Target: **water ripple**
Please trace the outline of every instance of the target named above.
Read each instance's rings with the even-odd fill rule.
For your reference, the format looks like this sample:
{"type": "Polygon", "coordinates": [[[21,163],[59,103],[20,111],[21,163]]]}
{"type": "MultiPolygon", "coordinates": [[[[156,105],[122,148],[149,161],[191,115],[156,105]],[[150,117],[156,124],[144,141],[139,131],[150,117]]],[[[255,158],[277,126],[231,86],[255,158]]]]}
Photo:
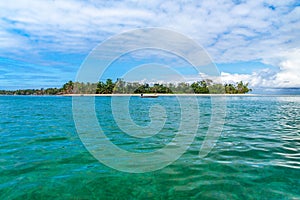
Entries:
{"type": "MultiPolygon", "coordinates": [[[[210,122],[211,110],[209,97],[199,97],[200,113],[200,119],[198,132],[194,142],[183,156],[171,165],[158,171],[144,174],[132,174],[124,173],[111,169],[100,163],[88,153],[76,133],[71,111],[71,98],[57,97],[0,97],[0,199],[43,199],[47,198],[78,199],[209,199],[300,199],[299,181],[300,171],[300,97],[227,97],[227,115],[222,134],[214,148],[203,160],[198,157],[200,148],[210,122]]],[[[177,110],[178,104],[173,97],[160,97],[154,102],[166,107],[167,116],[165,125],[160,133],[151,138],[144,139],[131,137],[120,131],[110,112],[110,97],[96,98],[96,108],[99,122],[109,140],[123,149],[134,152],[148,152],[156,150],[171,142],[179,127],[180,114],[177,110]]],[[[132,117],[139,125],[143,126],[150,122],[147,113],[131,110],[132,117]]],[[[143,101],[139,98],[134,98],[130,101],[133,106],[146,111],[153,105],[154,101],[143,101]]]]}

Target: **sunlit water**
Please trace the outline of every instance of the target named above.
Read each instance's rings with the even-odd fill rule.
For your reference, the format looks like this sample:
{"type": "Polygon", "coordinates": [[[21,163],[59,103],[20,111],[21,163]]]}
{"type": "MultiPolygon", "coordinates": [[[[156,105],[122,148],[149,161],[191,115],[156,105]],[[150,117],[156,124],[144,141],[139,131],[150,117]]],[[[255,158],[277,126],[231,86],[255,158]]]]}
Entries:
{"type": "MultiPolygon", "coordinates": [[[[211,111],[210,97],[198,97],[199,105],[200,121],[198,130],[195,140],[185,154],[171,165],[155,172],[136,174],[124,173],[103,165],[88,152],[78,137],[72,115],[72,97],[61,97],[1,96],[0,102],[0,199],[39,199],[44,198],[79,199],[226,199],[300,199],[300,96],[246,97],[227,97],[227,112],[223,132],[211,152],[203,160],[198,157],[200,147],[210,122],[211,111]]],[[[96,107],[99,123],[107,136],[114,144],[125,150],[133,152],[141,152],[154,151],[169,143],[175,135],[179,125],[180,117],[179,105],[175,97],[160,97],[156,99],[143,99],[136,97],[132,97],[130,103],[130,111],[132,119],[140,126],[145,126],[150,121],[148,108],[157,103],[165,107],[167,115],[166,123],[161,132],[151,138],[141,139],[134,138],[120,131],[113,118],[110,107],[111,97],[96,97],[96,107]]]]}

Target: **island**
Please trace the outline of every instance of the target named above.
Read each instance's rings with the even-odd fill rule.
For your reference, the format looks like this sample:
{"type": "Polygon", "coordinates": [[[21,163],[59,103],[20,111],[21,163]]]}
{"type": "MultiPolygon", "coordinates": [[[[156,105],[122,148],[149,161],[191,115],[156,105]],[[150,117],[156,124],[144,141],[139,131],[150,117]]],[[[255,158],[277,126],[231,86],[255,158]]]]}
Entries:
{"type": "Polygon", "coordinates": [[[154,94],[220,94],[245,94],[253,90],[248,87],[248,83],[244,83],[241,81],[234,84],[223,84],[215,83],[211,80],[207,79],[191,83],[192,84],[183,82],[175,84],[173,83],[152,83],[154,84],[135,82],[127,82],[122,79],[118,78],[115,82],[111,79],[107,79],[105,82],[101,81],[97,83],[84,83],[69,81],[60,88],[53,88],[29,89],[7,90],[0,90],[0,95],[59,95],[82,94],[154,94]]]}

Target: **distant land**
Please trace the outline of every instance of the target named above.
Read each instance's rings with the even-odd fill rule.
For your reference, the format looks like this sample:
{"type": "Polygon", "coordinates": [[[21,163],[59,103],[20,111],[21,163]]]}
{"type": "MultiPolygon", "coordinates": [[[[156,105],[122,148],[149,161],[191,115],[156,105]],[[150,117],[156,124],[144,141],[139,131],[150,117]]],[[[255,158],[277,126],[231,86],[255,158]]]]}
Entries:
{"type": "Polygon", "coordinates": [[[15,90],[0,90],[0,95],[55,95],[78,94],[139,94],[144,93],[173,94],[240,94],[245,94],[252,91],[252,89],[248,88],[248,83],[244,83],[241,81],[235,84],[221,84],[213,83],[213,81],[208,79],[195,82],[191,84],[183,82],[176,84],[170,83],[164,84],[156,83],[152,84],[135,82],[126,82],[121,79],[117,79],[117,81],[113,82],[112,79],[107,79],[106,82],[99,81],[98,83],[82,83],[70,81],[66,83],[60,88],[23,89],[15,90]]]}
{"type": "Polygon", "coordinates": [[[298,87],[283,87],[285,88],[277,87],[270,88],[264,87],[259,87],[255,88],[255,94],[273,95],[300,95],[300,88],[298,87]]]}

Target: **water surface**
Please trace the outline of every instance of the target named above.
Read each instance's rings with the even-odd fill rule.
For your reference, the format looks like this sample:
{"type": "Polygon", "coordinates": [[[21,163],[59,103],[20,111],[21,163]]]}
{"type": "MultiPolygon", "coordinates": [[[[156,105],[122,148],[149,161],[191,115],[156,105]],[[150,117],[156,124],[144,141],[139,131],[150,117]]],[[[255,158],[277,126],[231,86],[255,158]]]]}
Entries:
{"type": "MultiPolygon", "coordinates": [[[[35,198],[86,199],[214,199],[300,199],[300,96],[244,97],[227,97],[227,115],[222,133],[215,146],[208,156],[203,159],[198,157],[200,147],[208,127],[211,114],[210,97],[197,97],[200,109],[200,122],[196,138],[186,153],[174,163],[163,169],[153,172],[138,174],[125,173],[110,168],[97,161],[86,149],[78,137],[75,127],[72,114],[72,97],[38,96],[0,96],[0,199],[31,199],[35,198]]],[[[99,122],[108,138],[115,144],[128,151],[137,152],[154,151],[169,143],[175,135],[179,125],[180,117],[180,111],[178,102],[175,97],[160,97],[156,99],[143,99],[136,97],[132,97],[130,103],[130,111],[132,119],[139,125],[144,126],[150,122],[149,109],[153,104],[159,104],[165,107],[167,115],[166,123],[161,132],[153,137],[144,139],[131,137],[121,131],[116,124],[110,109],[111,97],[96,97],[96,109],[99,122]]]]}

